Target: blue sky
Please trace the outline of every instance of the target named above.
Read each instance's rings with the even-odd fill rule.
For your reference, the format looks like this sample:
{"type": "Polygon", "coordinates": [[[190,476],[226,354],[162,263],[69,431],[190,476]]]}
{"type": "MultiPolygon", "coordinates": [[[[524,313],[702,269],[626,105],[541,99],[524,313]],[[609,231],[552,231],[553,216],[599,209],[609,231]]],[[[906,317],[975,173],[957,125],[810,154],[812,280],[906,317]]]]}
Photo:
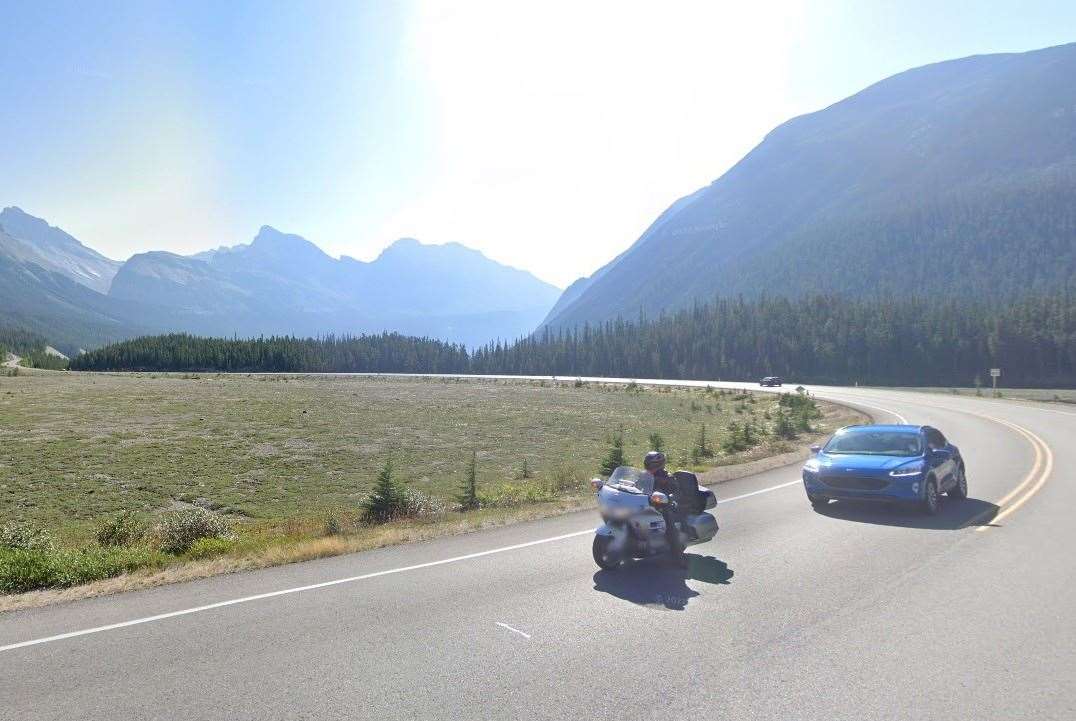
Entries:
{"type": "Polygon", "coordinates": [[[926,63],[978,53],[1019,51],[1076,41],[1076,2],[773,2],[751,9],[748,3],[502,2],[445,3],[257,2],[5,3],[0,62],[0,205],[17,205],[63,228],[115,259],[153,248],[185,253],[249,241],[263,223],[304,235],[334,254],[369,259],[397,237],[413,236],[429,243],[460,242],[563,286],[623,251],[670,202],[715,179],[784,119],[824,107],[888,75],[926,63]]]}

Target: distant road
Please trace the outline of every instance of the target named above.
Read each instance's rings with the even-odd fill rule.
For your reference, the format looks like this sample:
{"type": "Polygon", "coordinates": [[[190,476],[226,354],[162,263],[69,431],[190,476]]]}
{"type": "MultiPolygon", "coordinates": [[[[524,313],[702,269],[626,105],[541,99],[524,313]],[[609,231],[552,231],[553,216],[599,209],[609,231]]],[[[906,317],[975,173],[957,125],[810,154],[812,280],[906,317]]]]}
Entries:
{"type": "Polygon", "coordinates": [[[818,386],[811,393],[862,408],[880,420],[936,424],[961,448],[967,459],[970,499],[945,503],[939,517],[835,504],[822,513],[812,511],[798,482],[798,466],[770,471],[718,486],[720,532],[712,543],[695,548],[689,574],[643,562],[618,572],[598,572],[590,556],[591,532],[599,518],[591,511],[437,540],[0,616],[0,719],[571,719],[1076,719],[1076,538],[1071,509],[1076,508],[1076,412],[1046,405],[898,391],[818,386]]]}

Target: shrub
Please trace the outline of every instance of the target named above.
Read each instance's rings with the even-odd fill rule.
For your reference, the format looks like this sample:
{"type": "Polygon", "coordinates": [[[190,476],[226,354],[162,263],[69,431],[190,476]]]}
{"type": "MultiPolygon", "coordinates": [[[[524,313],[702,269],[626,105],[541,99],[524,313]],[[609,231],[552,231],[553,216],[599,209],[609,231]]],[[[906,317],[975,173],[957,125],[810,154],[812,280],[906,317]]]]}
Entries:
{"type": "Polygon", "coordinates": [[[193,542],[187,552],[187,556],[193,559],[204,559],[222,555],[231,549],[234,544],[234,539],[223,538],[219,537],[211,538],[201,538],[193,542]]]}
{"type": "Polygon", "coordinates": [[[56,546],[53,538],[47,530],[32,523],[8,523],[0,527],[0,549],[35,551],[50,551],[56,546]]]}
{"type": "Polygon", "coordinates": [[[342,523],[339,515],[335,510],[331,509],[326,513],[324,534],[328,536],[339,535],[342,531],[342,523]]]}
{"type": "Polygon", "coordinates": [[[90,548],[83,551],[57,550],[0,550],[0,593],[21,593],[38,589],[67,587],[116,576],[139,568],[163,565],[163,559],[148,548],[144,546],[131,548],[90,548]]]}
{"type": "Polygon", "coordinates": [[[146,524],[131,511],[127,510],[104,522],[96,532],[96,539],[99,545],[103,547],[125,546],[142,539],[146,532],[146,524]]]}
{"type": "Polygon", "coordinates": [[[478,503],[482,508],[497,507],[512,507],[530,503],[535,503],[554,500],[556,496],[551,485],[542,483],[503,483],[482,489],[478,495],[478,503]]]}
{"type": "Polygon", "coordinates": [[[663,437],[659,434],[655,432],[650,434],[648,440],[649,450],[663,452],[664,451],[665,443],[663,437]]]}
{"type": "Polygon", "coordinates": [[[55,586],[57,577],[48,552],[23,549],[15,550],[0,550],[0,592],[10,594],[55,586]]]}
{"type": "Polygon", "coordinates": [[[188,551],[196,541],[206,538],[234,539],[235,535],[228,520],[223,517],[202,508],[193,508],[168,512],[162,515],[156,530],[161,550],[167,553],[178,554],[188,551]]]}
{"type": "Polygon", "coordinates": [[[795,438],[797,434],[793,424],[786,413],[782,411],[778,411],[777,418],[774,427],[774,434],[779,438],[786,440],[790,440],[795,438]]]}
{"type": "Polygon", "coordinates": [[[445,503],[420,491],[406,487],[402,489],[403,495],[400,516],[412,518],[423,518],[441,514],[447,511],[445,503]]]}

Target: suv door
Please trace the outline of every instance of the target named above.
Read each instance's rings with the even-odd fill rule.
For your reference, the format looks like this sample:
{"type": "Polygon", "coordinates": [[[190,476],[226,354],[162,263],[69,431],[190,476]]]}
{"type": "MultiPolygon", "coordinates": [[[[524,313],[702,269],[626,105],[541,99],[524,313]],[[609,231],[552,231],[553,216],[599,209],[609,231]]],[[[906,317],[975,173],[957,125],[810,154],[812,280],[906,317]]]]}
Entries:
{"type": "Polygon", "coordinates": [[[944,492],[952,483],[955,477],[955,462],[952,450],[944,436],[941,432],[933,428],[925,428],[928,452],[927,462],[934,471],[935,476],[938,480],[939,492],[944,492]]]}

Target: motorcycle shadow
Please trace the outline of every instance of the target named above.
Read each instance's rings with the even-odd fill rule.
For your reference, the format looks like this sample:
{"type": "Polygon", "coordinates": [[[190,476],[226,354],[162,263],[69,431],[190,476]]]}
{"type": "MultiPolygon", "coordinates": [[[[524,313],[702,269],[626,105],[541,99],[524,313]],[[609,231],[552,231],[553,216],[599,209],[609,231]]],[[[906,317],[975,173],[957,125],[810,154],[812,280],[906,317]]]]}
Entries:
{"type": "Polygon", "coordinates": [[[631,562],[616,570],[600,570],[593,575],[594,589],[641,606],[671,610],[685,610],[690,600],[701,594],[687,585],[687,581],[694,580],[712,584],[728,584],[735,573],[722,561],[713,557],[689,553],[685,555],[689,562],[686,569],[669,566],[661,557],[631,562]]]}

